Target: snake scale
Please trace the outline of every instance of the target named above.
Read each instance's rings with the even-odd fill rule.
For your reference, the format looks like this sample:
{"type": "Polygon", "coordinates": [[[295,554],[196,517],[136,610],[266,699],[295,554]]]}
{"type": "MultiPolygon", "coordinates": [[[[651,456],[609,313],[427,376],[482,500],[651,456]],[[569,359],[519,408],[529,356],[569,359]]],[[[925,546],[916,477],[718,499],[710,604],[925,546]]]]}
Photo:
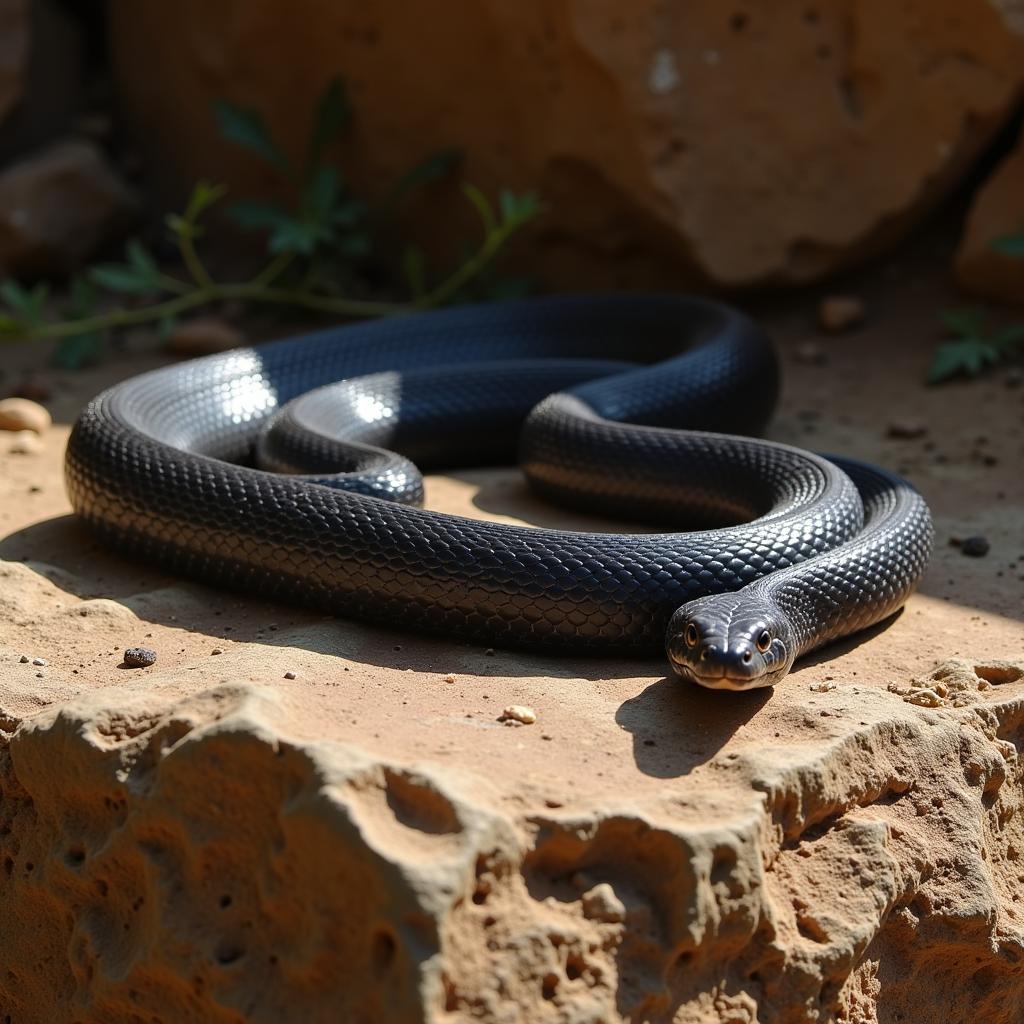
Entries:
{"type": "Polygon", "coordinates": [[[744,689],[775,684],[804,652],[883,620],[902,605],[925,569],[933,537],[928,507],[911,485],[882,469],[749,437],[764,428],[776,401],[779,371],[771,344],[754,322],[727,306],[689,296],[555,297],[454,308],[345,326],[160,368],[117,384],[89,403],[72,430],[65,474],[74,511],[118,549],[182,575],[256,595],[305,604],[341,615],[492,645],[595,654],[646,654],[664,647],[676,674],[714,688],[744,689]],[[607,534],[540,529],[473,520],[423,509],[419,468],[491,464],[513,459],[517,451],[526,477],[540,494],[590,511],[642,521],[659,532],[607,534]]]}

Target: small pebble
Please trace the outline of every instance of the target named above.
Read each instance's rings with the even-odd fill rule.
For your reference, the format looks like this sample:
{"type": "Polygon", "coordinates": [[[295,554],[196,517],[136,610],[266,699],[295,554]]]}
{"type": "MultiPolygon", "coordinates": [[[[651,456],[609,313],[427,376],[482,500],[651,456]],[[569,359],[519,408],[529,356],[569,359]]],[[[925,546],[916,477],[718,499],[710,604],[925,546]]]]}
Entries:
{"type": "Polygon", "coordinates": [[[537,721],[537,716],[535,711],[531,707],[519,705],[504,707],[498,721],[515,722],[526,725],[533,724],[537,721]]]}
{"type": "Polygon", "coordinates": [[[496,653],[494,648],[487,648],[484,652],[485,656],[494,657],[496,653]]]}
{"type": "Polygon", "coordinates": [[[607,923],[620,923],[625,920],[626,910],[623,903],[615,893],[610,883],[603,882],[584,893],[581,899],[583,914],[585,918],[607,923]]]}
{"type": "Polygon", "coordinates": [[[297,678],[296,672],[292,671],[286,671],[284,674],[284,678],[289,680],[293,680],[297,678]]]}
{"type": "Polygon", "coordinates": [[[951,546],[958,547],[963,555],[971,557],[983,557],[989,552],[990,548],[989,541],[984,536],[978,535],[962,538],[964,539],[954,537],[950,539],[951,546]]]}
{"type": "Polygon", "coordinates": [[[30,658],[26,655],[22,654],[19,659],[20,663],[25,664],[30,663],[30,658]]]}
{"type": "Polygon", "coordinates": [[[924,436],[928,431],[928,426],[924,421],[916,419],[895,419],[888,424],[886,433],[888,437],[898,439],[915,439],[924,436]]]}
{"type": "Polygon", "coordinates": [[[443,681],[449,684],[453,684],[457,681],[457,677],[453,673],[448,673],[443,676],[443,681]]]}
{"type": "Polygon", "coordinates": [[[826,296],[819,304],[818,311],[818,320],[822,329],[830,333],[838,333],[849,330],[862,323],[865,318],[865,307],[863,301],[856,296],[844,295],[826,296]]]}
{"type": "Polygon", "coordinates": [[[211,650],[211,655],[219,655],[223,654],[223,649],[219,647],[216,647],[211,650]]]}
{"type": "Polygon", "coordinates": [[[123,664],[129,667],[147,667],[155,664],[157,658],[157,654],[154,650],[144,647],[134,647],[125,649],[123,657],[123,664]]]}
{"type": "Polygon", "coordinates": [[[49,428],[52,422],[50,414],[42,405],[25,398],[12,397],[0,401],[0,430],[13,431],[31,431],[37,434],[41,434],[49,428]]]}
{"type": "Polygon", "coordinates": [[[810,685],[811,692],[822,693],[831,691],[836,689],[836,684],[833,682],[826,681],[815,683],[810,685]]]}
{"type": "Polygon", "coordinates": [[[39,657],[33,657],[31,663],[36,666],[44,667],[48,665],[48,661],[46,659],[39,657]]]}

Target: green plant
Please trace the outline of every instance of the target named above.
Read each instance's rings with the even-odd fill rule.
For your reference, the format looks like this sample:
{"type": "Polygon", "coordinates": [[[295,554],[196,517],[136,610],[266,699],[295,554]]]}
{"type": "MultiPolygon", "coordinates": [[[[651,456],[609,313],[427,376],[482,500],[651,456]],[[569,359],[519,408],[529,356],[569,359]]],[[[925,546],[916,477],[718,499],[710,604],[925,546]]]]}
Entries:
{"type": "MultiPolygon", "coordinates": [[[[928,383],[935,384],[960,375],[975,376],[1024,347],[1024,323],[993,329],[988,326],[986,313],[980,309],[944,310],[942,319],[950,339],[937,345],[927,376],[928,383]]],[[[996,239],[992,244],[992,248],[1009,256],[1024,259],[1024,232],[996,239]]]]}
{"type": "MultiPolygon", "coordinates": [[[[259,112],[219,101],[214,109],[223,137],[252,151],[274,167],[289,182],[292,201],[239,200],[226,209],[236,225],[265,235],[266,261],[256,273],[244,280],[218,281],[201,258],[199,243],[206,231],[204,215],[225,196],[225,187],[206,181],[197,182],[183,211],[166,216],[166,226],[179,254],[183,274],[167,273],[138,238],[126,244],[125,262],[95,265],[71,283],[70,296],[55,319],[46,319],[48,288],[42,283],[29,290],[10,279],[0,284],[0,332],[12,338],[62,339],[57,358],[67,367],[93,360],[107,331],[156,322],[166,334],[182,313],[225,300],[288,306],[338,317],[381,317],[420,310],[467,298],[475,285],[487,284],[495,258],[512,235],[541,211],[536,195],[502,191],[496,208],[479,189],[465,183],[462,190],[477,212],[483,229],[482,238],[450,273],[432,282],[421,250],[406,245],[401,268],[410,297],[393,301],[353,297],[350,292],[375,255],[377,233],[413,189],[449,175],[460,160],[459,152],[449,149],[434,154],[401,177],[375,206],[352,196],[340,168],[326,159],[330,144],[351,124],[351,112],[340,80],[333,80],[317,104],[302,167],[295,166],[273,140],[259,112]],[[110,306],[112,296],[122,301],[110,306]]],[[[501,295],[504,282],[491,279],[487,290],[501,295]]]]}

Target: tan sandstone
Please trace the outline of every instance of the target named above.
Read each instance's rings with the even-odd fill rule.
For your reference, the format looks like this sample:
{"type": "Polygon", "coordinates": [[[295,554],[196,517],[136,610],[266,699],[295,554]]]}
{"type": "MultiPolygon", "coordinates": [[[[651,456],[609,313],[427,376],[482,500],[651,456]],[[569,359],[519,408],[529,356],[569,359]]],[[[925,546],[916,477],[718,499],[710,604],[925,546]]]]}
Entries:
{"type": "Polygon", "coordinates": [[[992,244],[1013,234],[1024,237],[1024,136],[1015,150],[1006,156],[974,197],[956,257],[956,274],[958,282],[967,290],[981,296],[1017,304],[1024,304],[1024,257],[1017,257],[997,251],[992,244]]]}
{"type": "MultiPolygon", "coordinates": [[[[1024,655],[1019,396],[996,377],[929,390],[920,386],[936,315],[953,297],[905,258],[898,279],[856,283],[873,313],[853,345],[832,344],[827,365],[801,363],[795,350],[816,320],[812,304],[776,310],[767,322],[782,346],[786,390],[770,436],[900,467],[924,491],[935,513],[939,542],[922,590],[893,622],[805,660],[774,692],[705,692],[668,678],[663,660],[550,659],[371,628],[184,582],[104,549],[71,519],[61,484],[60,449],[80,405],[115,378],[151,367],[158,359],[129,349],[116,363],[83,371],[56,392],[44,451],[31,459],[0,455],[0,1014],[19,1024],[349,1024],[826,1024],[1019,1024],[1024,1006],[1024,655]],[[943,426],[938,440],[886,436],[892,410],[943,426]],[[947,537],[984,533],[992,546],[985,558],[965,558],[947,537]],[[509,729],[496,720],[504,706],[534,708],[537,724],[509,729]],[[150,668],[120,667],[133,645],[158,652],[150,668]],[[904,699],[929,689],[931,707],[904,699]]],[[[485,469],[428,479],[428,504],[461,514],[554,527],[608,528],[608,524],[540,504],[511,470],[485,469]]],[[[46,350],[29,346],[8,351],[18,370],[40,365],[46,350]]]]}
{"type": "MultiPolygon", "coordinates": [[[[280,189],[276,176],[251,155],[221,141],[209,109],[218,97],[263,111],[276,137],[300,160],[314,101],[332,75],[344,76],[357,114],[353,134],[342,150],[347,177],[377,196],[426,154],[455,144],[466,152],[460,175],[493,195],[502,187],[540,190],[548,211],[519,254],[519,262],[549,284],[670,286],[701,279],[727,288],[813,280],[893,243],[954,188],[1013,110],[1024,79],[1024,37],[1012,33],[1019,13],[983,0],[895,0],[891,3],[782,1],[771,5],[692,3],[577,4],[566,0],[462,0],[420,10],[405,3],[185,1],[171,7],[153,2],[111,4],[111,46],[126,115],[169,199],[200,176],[226,180],[236,195],[280,189]]],[[[474,231],[473,219],[455,186],[431,188],[420,208],[422,235],[452,260],[459,240],[474,231]]]]}

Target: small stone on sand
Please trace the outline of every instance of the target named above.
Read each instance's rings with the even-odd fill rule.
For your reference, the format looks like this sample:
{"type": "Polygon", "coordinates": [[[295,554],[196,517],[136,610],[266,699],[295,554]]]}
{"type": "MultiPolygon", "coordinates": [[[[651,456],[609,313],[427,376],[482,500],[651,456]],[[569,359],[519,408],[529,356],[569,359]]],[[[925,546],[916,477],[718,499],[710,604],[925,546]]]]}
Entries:
{"type": "Polygon", "coordinates": [[[152,649],[144,647],[134,647],[125,649],[123,659],[123,664],[129,667],[147,667],[155,664],[157,657],[157,653],[152,649]]]}
{"type": "Polygon", "coordinates": [[[43,433],[51,424],[51,416],[45,407],[28,399],[13,397],[0,401],[0,430],[13,431],[31,431],[37,434],[43,433]]]}
{"type": "Polygon", "coordinates": [[[512,722],[527,725],[537,722],[537,715],[533,708],[521,705],[512,705],[504,708],[499,718],[499,721],[512,722]]]}

